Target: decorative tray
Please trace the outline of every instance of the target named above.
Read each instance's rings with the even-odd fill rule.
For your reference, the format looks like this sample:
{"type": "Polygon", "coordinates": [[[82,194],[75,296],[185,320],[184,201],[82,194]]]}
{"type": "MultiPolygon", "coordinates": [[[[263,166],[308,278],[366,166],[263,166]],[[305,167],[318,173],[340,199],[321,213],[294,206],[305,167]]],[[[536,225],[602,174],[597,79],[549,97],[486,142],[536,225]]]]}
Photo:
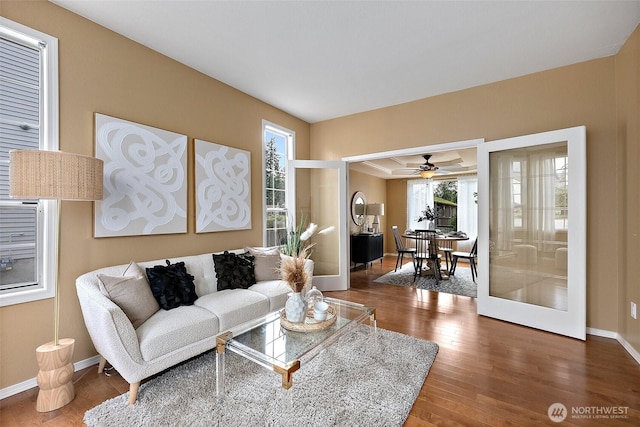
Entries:
{"type": "Polygon", "coordinates": [[[291,322],[287,320],[285,311],[283,308],[280,313],[280,323],[282,327],[290,331],[303,332],[311,332],[323,330],[328,328],[335,323],[337,317],[335,308],[330,304],[327,313],[327,317],[325,320],[321,321],[314,319],[313,314],[313,310],[309,310],[305,319],[304,322],[291,322]]]}

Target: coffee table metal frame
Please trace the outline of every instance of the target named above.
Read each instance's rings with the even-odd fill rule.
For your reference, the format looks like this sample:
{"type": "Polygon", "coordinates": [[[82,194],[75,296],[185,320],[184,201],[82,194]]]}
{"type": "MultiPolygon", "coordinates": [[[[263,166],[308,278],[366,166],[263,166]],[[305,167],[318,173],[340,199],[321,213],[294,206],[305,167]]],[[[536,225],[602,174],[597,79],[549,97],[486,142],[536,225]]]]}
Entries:
{"type": "Polygon", "coordinates": [[[297,332],[287,330],[280,325],[281,310],[275,311],[264,316],[242,324],[220,334],[216,338],[216,396],[223,396],[225,392],[225,354],[227,350],[231,351],[257,364],[282,375],[282,388],[289,389],[293,383],[292,374],[299,369],[302,361],[306,363],[334,342],[342,335],[357,325],[368,320],[372,328],[372,334],[376,332],[375,309],[361,304],[326,297],[323,299],[335,308],[337,317],[336,322],[325,330],[306,332],[297,332]]]}

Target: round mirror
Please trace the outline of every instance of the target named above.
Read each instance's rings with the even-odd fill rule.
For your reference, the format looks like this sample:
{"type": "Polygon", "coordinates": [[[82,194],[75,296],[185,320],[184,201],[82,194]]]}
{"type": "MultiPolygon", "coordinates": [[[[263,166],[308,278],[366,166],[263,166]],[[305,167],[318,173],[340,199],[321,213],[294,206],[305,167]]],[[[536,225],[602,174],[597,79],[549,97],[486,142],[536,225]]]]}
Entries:
{"type": "Polygon", "coordinates": [[[365,194],[359,191],[353,194],[351,205],[351,211],[352,219],[356,225],[361,226],[364,224],[365,214],[366,199],[365,194]]]}

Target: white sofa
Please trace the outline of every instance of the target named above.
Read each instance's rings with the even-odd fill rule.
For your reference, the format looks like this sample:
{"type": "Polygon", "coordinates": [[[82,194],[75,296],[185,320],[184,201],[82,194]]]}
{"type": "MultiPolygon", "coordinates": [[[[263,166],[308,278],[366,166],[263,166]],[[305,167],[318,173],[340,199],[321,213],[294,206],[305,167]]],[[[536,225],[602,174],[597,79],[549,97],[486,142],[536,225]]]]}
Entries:
{"type": "MultiPolygon", "coordinates": [[[[267,314],[284,306],[290,289],[286,283],[280,280],[259,281],[247,289],[225,289],[218,292],[216,275],[212,254],[203,254],[168,260],[172,263],[183,261],[187,270],[194,278],[195,289],[198,298],[193,305],[179,307],[169,310],[160,309],[135,329],[125,312],[101,291],[99,275],[108,276],[122,276],[130,264],[106,267],[79,276],[76,281],[76,288],[86,326],[95,347],[101,358],[98,370],[102,372],[107,360],[130,385],[129,403],[136,402],[138,389],[141,381],[174,365],[214,348],[218,334],[242,323],[267,314]]],[[[165,259],[137,263],[142,269],[165,264],[165,259]]],[[[313,261],[307,260],[305,266],[309,279],[305,288],[310,284],[313,273],[313,261]]],[[[245,250],[234,250],[228,252],[241,253],[245,250]]]]}

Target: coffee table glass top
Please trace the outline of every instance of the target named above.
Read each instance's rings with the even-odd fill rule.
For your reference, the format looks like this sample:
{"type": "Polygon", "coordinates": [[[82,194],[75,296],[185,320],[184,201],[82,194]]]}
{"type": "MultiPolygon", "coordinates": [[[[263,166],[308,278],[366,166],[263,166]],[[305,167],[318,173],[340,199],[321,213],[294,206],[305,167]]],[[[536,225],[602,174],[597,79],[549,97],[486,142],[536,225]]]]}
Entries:
{"type": "Polygon", "coordinates": [[[281,316],[279,310],[264,317],[240,326],[236,329],[230,329],[234,336],[227,343],[227,348],[237,353],[242,352],[245,356],[262,360],[267,363],[280,365],[284,367],[294,361],[299,360],[316,347],[330,344],[346,327],[369,320],[374,314],[374,309],[360,304],[325,297],[325,301],[336,309],[336,320],[328,329],[308,332],[300,332],[288,330],[281,326],[280,322],[281,316]]]}
{"type": "Polygon", "coordinates": [[[344,333],[359,324],[369,320],[375,332],[375,309],[364,305],[331,298],[324,298],[336,311],[336,321],[326,329],[321,330],[300,332],[288,330],[282,327],[280,309],[265,316],[238,326],[218,336],[218,356],[217,364],[218,390],[224,390],[224,351],[229,350],[267,368],[282,374],[283,378],[283,387],[288,388],[292,385],[291,374],[299,368],[301,360],[306,361],[311,359],[325,348],[333,343],[344,333]]]}

